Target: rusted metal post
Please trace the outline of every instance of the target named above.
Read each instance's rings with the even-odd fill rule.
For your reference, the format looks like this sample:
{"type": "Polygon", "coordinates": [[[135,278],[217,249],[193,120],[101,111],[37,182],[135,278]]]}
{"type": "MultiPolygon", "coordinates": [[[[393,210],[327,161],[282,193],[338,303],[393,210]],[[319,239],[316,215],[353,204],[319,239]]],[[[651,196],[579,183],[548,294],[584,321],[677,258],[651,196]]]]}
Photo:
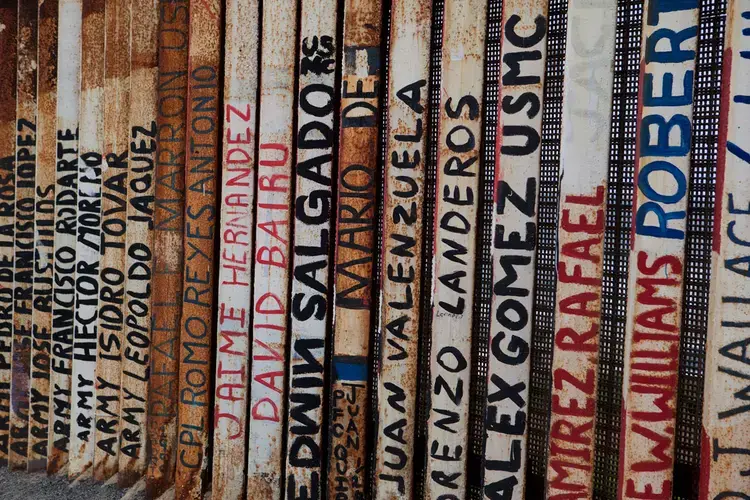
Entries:
{"type": "Polygon", "coordinates": [[[178,439],[175,500],[200,500],[202,496],[208,468],[208,457],[211,398],[210,390],[213,373],[211,365],[214,325],[214,249],[217,214],[216,200],[221,149],[220,142],[220,65],[222,42],[222,5],[220,0],[190,0],[189,58],[188,62],[187,161],[185,172],[185,192],[183,304],[180,337],[178,439]]]}
{"type": "Polygon", "coordinates": [[[257,188],[253,301],[254,305],[249,429],[247,496],[254,499],[279,498],[282,492],[283,464],[283,432],[286,403],[284,396],[289,300],[292,177],[295,76],[295,52],[297,40],[297,3],[284,0],[268,0],[263,3],[259,118],[257,166],[258,177],[257,188]]]}
{"type": "Polygon", "coordinates": [[[16,198],[14,293],[14,335],[13,339],[9,465],[11,469],[27,469],[29,417],[29,402],[31,361],[33,290],[35,186],[37,123],[37,55],[38,21],[37,3],[32,0],[19,2],[18,15],[18,60],[16,154],[15,176],[16,198]]]}
{"type": "Polygon", "coordinates": [[[103,129],[104,121],[103,91],[104,83],[104,0],[83,0],[83,13],[81,45],[81,80],[79,126],[78,190],[78,218],[76,256],[76,293],[75,304],[72,388],[71,399],[73,403],[71,418],[73,425],[70,444],[68,474],[71,479],[91,476],[94,459],[95,380],[97,353],[97,329],[101,235],[101,177],[104,164],[102,154],[104,143],[103,129]]]}
{"type": "Polygon", "coordinates": [[[50,475],[60,473],[67,463],[71,431],[71,379],[73,356],[75,299],[75,278],[77,221],[78,117],[80,91],[82,6],[80,0],[59,0],[59,19],[57,60],[57,140],[54,236],[54,277],[52,312],[53,316],[50,376],[49,440],[48,445],[47,471],[50,475]]]}
{"type": "Polygon", "coordinates": [[[123,334],[127,251],[126,247],[128,188],[129,119],[130,89],[129,77],[130,71],[130,17],[129,0],[107,0],[105,8],[105,58],[103,102],[104,108],[104,137],[101,215],[101,247],[98,320],[98,340],[96,376],[95,446],[94,479],[105,481],[117,473],[119,461],[119,437],[123,334]]]}
{"type": "Polygon", "coordinates": [[[338,193],[335,248],[334,329],[331,383],[331,404],[328,433],[329,439],[327,496],[343,499],[364,497],[367,487],[366,450],[369,409],[369,370],[368,361],[373,301],[372,280],[374,258],[379,126],[380,121],[382,0],[345,0],[344,5],[340,123],[338,151],[338,193]]]}
{"type": "Polygon", "coordinates": [[[608,171],[615,42],[616,0],[607,0],[594,3],[583,0],[571,0],[569,4],[562,112],[559,183],[560,187],[555,324],[552,369],[552,398],[547,477],[547,494],[549,498],[563,497],[567,493],[582,498],[593,498],[593,480],[597,382],[599,358],[599,335],[608,171]]]}
{"type": "Polygon", "coordinates": [[[179,335],[182,306],[184,207],[184,173],[186,162],[187,68],[189,12],[188,0],[159,0],[157,151],[155,181],[153,286],[151,332],[151,365],[149,386],[147,455],[149,459],[147,475],[147,494],[152,498],[157,498],[167,491],[174,482],[176,460],[179,335]]]}
{"type": "Polygon", "coordinates": [[[255,178],[259,39],[259,1],[228,0],[227,4],[225,29],[224,106],[221,207],[218,294],[217,334],[214,404],[214,425],[212,495],[218,500],[238,500],[244,497],[246,479],[248,382],[250,349],[249,336],[252,315],[251,272],[253,260],[253,218],[255,178]]]}
{"type": "Polygon", "coordinates": [[[437,154],[437,167],[433,289],[430,361],[431,375],[427,437],[428,452],[425,497],[433,499],[455,495],[460,499],[466,492],[466,462],[469,428],[470,377],[472,358],[473,305],[476,261],[477,217],[480,196],[479,187],[487,2],[480,0],[446,0],[444,5],[443,42],[441,58],[442,77],[437,154]]]}
{"type": "Polygon", "coordinates": [[[330,312],[330,276],[332,197],[333,155],[335,143],[335,131],[337,48],[337,0],[303,0],[301,4],[298,67],[299,86],[297,114],[297,142],[293,261],[294,270],[292,280],[290,364],[288,389],[289,409],[287,415],[286,498],[322,498],[323,442],[325,363],[330,312]]]}
{"type": "Polygon", "coordinates": [[[132,0],[126,6],[130,11],[130,92],[129,141],[124,146],[129,150],[129,169],[126,248],[127,253],[126,290],[124,301],[124,326],[122,342],[122,361],[120,415],[120,446],[118,484],[122,487],[132,486],[146,471],[147,406],[151,333],[151,308],[154,249],[153,240],[154,165],[156,157],[156,135],[158,64],[157,38],[158,34],[158,8],[154,0],[132,0]]]}
{"type": "Polygon", "coordinates": [[[484,473],[484,497],[519,500],[525,497],[527,442],[527,414],[535,262],[536,258],[537,206],[541,153],[541,131],[548,24],[547,19],[548,1],[507,0],[503,2],[501,59],[502,63],[498,87],[500,99],[497,111],[494,201],[494,232],[492,256],[493,274],[493,287],[486,410],[486,431],[484,473]],[[513,397],[500,396],[500,388],[516,387],[513,397]]]}
{"type": "Polygon", "coordinates": [[[378,382],[379,415],[376,442],[375,499],[412,498],[414,435],[416,420],[417,378],[421,293],[422,287],[423,209],[425,164],[427,157],[428,117],[432,0],[391,0],[391,6],[387,106],[387,136],[383,217],[384,244],[381,276],[383,276],[379,328],[381,337],[378,382]]]}
{"type": "Polygon", "coordinates": [[[643,8],[644,16],[637,130],[633,231],[629,264],[628,303],[623,381],[622,432],[618,489],[618,498],[641,498],[647,494],[655,498],[672,498],[676,414],[676,397],[682,312],[683,280],[687,200],[690,159],[694,73],[698,31],[698,1],[662,2],[647,0],[643,8]]]}
{"type": "Polygon", "coordinates": [[[748,204],[750,200],[750,106],[750,56],[750,0],[737,0],[727,3],[726,31],[723,60],[715,209],[709,314],[706,353],[700,488],[699,500],[712,500],[718,498],[750,498],[750,486],[744,473],[750,466],[750,456],[747,430],[750,426],[750,415],[742,395],[748,383],[746,347],[750,342],[748,317],[750,300],[750,276],[746,273],[748,258],[747,243],[750,233],[747,228],[748,204]]]}
{"type": "Polygon", "coordinates": [[[16,105],[17,61],[17,23],[18,9],[17,0],[13,0],[0,7],[0,22],[5,28],[0,34],[0,182],[4,188],[0,190],[0,257],[0,347],[0,426],[0,467],[7,467],[8,460],[10,432],[11,370],[13,333],[14,267],[15,191],[16,105]]]}
{"type": "Polygon", "coordinates": [[[58,0],[40,0],[38,8],[39,29],[38,48],[38,110],[37,137],[38,167],[36,171],[34,257],[34,296],[32,318],[32,347],[29,425],[28,471],[46,470],[48,447],[50,406],[50,361],[53,320],[52,311],[56,166],[57,150],[57,104],[58,0]]]}

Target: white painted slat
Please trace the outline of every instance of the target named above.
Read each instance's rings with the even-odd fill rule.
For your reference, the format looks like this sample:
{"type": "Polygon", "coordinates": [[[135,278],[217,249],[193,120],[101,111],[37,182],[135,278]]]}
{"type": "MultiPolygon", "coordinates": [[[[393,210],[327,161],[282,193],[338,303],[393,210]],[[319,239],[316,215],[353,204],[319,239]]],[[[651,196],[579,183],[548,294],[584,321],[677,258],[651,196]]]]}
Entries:
{"type": "Polygon", "coordinates": [[[216,499],[239,499],[243,497],[246,479],[248,386],[250,347],[249,333],[252,315],[251,272],[253,257],[253,215],[255,178],[259,37],[259,3],[255,1],[228,0],[227,5],[225,31],[223,169],[221,199],[220,251],[218,257],[219,267],[215,397],[214,406],[214,443],[212,493],[216,499]]]}
{"type": "Polygon", "coordinates": [[[289,403],[287,417],[286,482],[287,498],[310,496],[318,499],[322,494],[322,469],[325,457],[323,437],[324,413],[325,358],[327,351],[332,290],[329,275],[332,240],[331,236],[333,156],[336,131],[334,127],[337,57],[337,2],[333,0],[303,0],[301,4],[299,44],[298,82],[296,183],[294,213],[294,231],[291,316],[290,366],[288,387],[289,403]]]}
{"type": "Polygon", "coordinates": [[[537,206],[541,152],[541,133],[548,22],[547,15],[548,1],[505,0],[503,4],[501,62],[498,90],[498,120],[496,128],[493,245],[492,257],[493,287],[489,344],[488,385],[484,474],[484,498],[505,498],[517,500],[524,498],[526,470],[531,339],[536,251],[537,206]],[[512,397],[498,397],[498,387],[506,384],[519,389],[512,397]]]}
{"type": "Polygon", "coordinates": [[[560,151],[557,284],[555,312],[555,329],[552,368],[552,399],[546,493],[551,497],[571,492],[581,498],[592,498],[593,483],[596,394],[598,370],[604,240],[613,82],[616,14],[617,4],[616,0],[570,0],[568,7],[568,18],[560,151]]]}
{"type": "Polygon", "coordinates": [[[414,442],[415,437],[421,295],[422,287],[423,210],[425,166],[427,159],[428,117],[432,0],[392,0],[391,5],[387,103],[388,123],[384,170],[385,188],[383,194],[383,243],[381,309],[379,329],[381,333],[378,387],[379,412],[376,442],[375,499],[410,498],[413,490],[414,442]]]}
{"type": "Polygon", "coordinates": [[[74,321],[75,333],[73,355],[72,394],[73,405],[71,419],[73,423],[69,454],[68,476],[72,479],[92,476],[95,448],[94,426],[95,414],[95,377],[97,354],[97,329],[101,234],[101,179],[103,164],[102,152],[104,145],[104,108],[103,104],[104,70],[104,0],[83,0],[81,87],[79,115],[78,206],[78,220],[76,254],[76,309],[74,321]]]}
{"type": "Polygon", "coordinates": [[[647,0],[644,6],[637,134],[633,234],[629,263],[628,304],[623,381],[622,440],[620,459],[619,498],[636,498],[649,490],[653,496],[671,497],[673,482],[679,349],[681,338],[686,217],[689,177],[695,59],[698,35],[698,1],[666,2],[647,0]]]}
{"type": "Polygon", "coordinates": [[[480,197],[479,182],[481,155],[483,92],[487,10],[487,2],[480,0],[446,0],[444,6],[439,128],[437,171],[432,312],[432,339],[430,353],[430,405],[427,434],[428,451],[425,496],[431,499],[454,495],[461,499],[466,493],[469,422],[470,380],[472,356],[474,293],[476,261],[477,218],[480,197]]]}

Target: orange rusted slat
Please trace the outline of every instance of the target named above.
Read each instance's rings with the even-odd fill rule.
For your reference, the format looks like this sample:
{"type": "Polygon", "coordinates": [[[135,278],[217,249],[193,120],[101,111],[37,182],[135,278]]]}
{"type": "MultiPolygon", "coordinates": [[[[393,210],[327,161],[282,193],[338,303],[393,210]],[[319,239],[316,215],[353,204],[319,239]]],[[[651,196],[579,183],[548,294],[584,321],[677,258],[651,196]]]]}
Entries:
{"type": "Polygon", "coordinates": [[[747,272],[748,252],[747,208],[750,201],[750,140],[750,100],[750,0],[737,0],[727,4],[726,31],[722,75],[716,191],[710,299],[706,354],[700,489],[699,500],[711,500],[719,498],[750,498],[750,485],[745,472],[750,466],[750,442],[748,438],[750,416],[744,395],[748,378],[748,360],[746,348],[750,341],[748,318],[750,314],[750,280],[747,272]]]}
{"type": "Polygon", "coordinates": [[[49,435],[47,465],[47,473],[52,474],[60,473],[68,461],[68,454],[71,435],[71,376],[73,359],[77,217],[78,115],[80,91],[82,5],[80,0],[59,0],[59,16],[57,63],[57,140],[54,243],[54,278],[52,312],[53,316],[50,379],[49,435]]]}
{"type": "Polygon", "coordinates": [[[37,124],[37,58],[38,14],[36,1],[21,1],[18,10],[18,53],[16,156],[15,174],[16,200],[14,291],[14,328],[12,369],[9,465],[11,469],[26,469],[28,448],[30,372],[32,334],[33,282],[35,187],[37,124]]]}
{"type": "Polygon", "coordinates": [[[297,3],[284,0],[267,0],[263,5],[259,117],[257,165],[258,178],[257,185],[253,300],[254,306],[250,399],[247,498],[263,499],[281,497],[283,468],[283,432],[286,403],[284,396],[287,326],[287,313],[289,309],[290,243],[295,73],[295,55],[297,23],[297,3]]]}
{"type": "Polygon", "coordinates": [[[158,10],[154,0],[130,0],[126,7],[130,13],[130,79],[129,92],[131,97],[129,109],[129,141],[123,145],[128,151],[129,173],[128,189],[126,251],[126,284],[123,311],[123,328],[121,350],[120,450],[118,472],[118,484],[122,487],[132,486],[145,472],[147,464],[146,442],[147,430],[146,423],[151,332],[151,299],[153,288],[153,229],[154,165],[156,154],[156,131],[158,64],[157,40],[158,28],[158,10]]]}
{"type": "Polygon", "coordinates": [[[547,476],[547,494],[551,497],[571,492],[583,498],[591,498],[593,494],[593,477],[596,397],[603,260],[607,180],[609,161],[609,137],[613,82],[616,10],[617,1],[609,0],[594,3],[583,0],[574,0],[569,3],[563,98],[559,183],[560,187],[555,326],[552,368],[552,401],[547,476]]]}
{"type": "Polygon", "coordinates": [[[338,194],[335,249],[335,278],[333,352],[331,380],[331,406],[328,428],[329,435],[327,496],[341,498],[359,498],[365,495],[367,479],[366,464],[370,382],[368,360],[372,310],[372,279],[375,236],[374,232],[378,157],[378,133],[380,120],[382,0],[345,0],[344,5],[339,145],[338,150],[338,194]]]}
{"type": "Polygon", "coordinates": [[[300,36],[298,74],[299,78],[296,179],[294,211],[294,232],[291,315],[290,363],[288,389],[289,409],[287,416],[286,483],[286,498],[312,497],[322,497],[322,471],[324,458],[322,437],[324,413],[325,358],[330,314],[330,297],[329,266],[331,251],[332,183],[335,134],[337,40],[336,36],[337,4],[335,0],[303,0],[301,4],[300,36]]]}
{"type": "Polygon", "coordinates": [[[523,499],[525,492],[525,476],[527,449],[527,409],[529,381],[531,334],[536,248],[537,200],[541,153],[541,129],[547,35],[547,0],[506,0],[503,4],[503,34],[499,86],[498,121],[496,129],[493,244],[493,291],[489,353],[484,474],[484,498],[523,499]],[[506,387],[515,388],[503,396],[506,387]],[[518,61],[524,61],[519,72],[518,61]]]}
{"type": "Polygon", "coordinates": [[[478,204],[480,198],[479,179],[482,130],[483,76],[485,53],[487,3],[480,0],[445,0],[444,11],[438,144],[437,149],[437,171],[434,255],[434,267],[430,361],[431,373],[427,437],[428,449],[425,494],[427,498],[462,497],[466,492],[466,458],[468,451],[471,350],[478,204]]]}
{"type": "Polygon", "coordinates": [[[220,0],[190,0],[187,131],[187,165],[185,171],[184,269],[183,302],[180,336],[179,398],[177,461],[175,488],[175,500],[199,500],[202,496],[208,465],[210,410],[210,390],[213,373],[211,366],[214,320],[214,250],[220,145],[220,76],[222,9],[220,0]]]}
{"type": "Polygon", "coordinates": [[[50,371],[51,340],[53,323],[52,306],[54,251],[55,186],[56,182],[57,134],[57,92],[58,0],[41,0],[38,9],[39,34],[38,41],[38,106],[37,139],[38,166],[36,170],[34,250],[32,337],[29,425],[28,471],[46,470],[49,429],[50,371]]]}
{"type": "Polygon", "coordinates": [[[76,302],[74,329],[75,333],[73,356],[72,393],[73,409],[70,417],[73,424],[69,455],[68,475],[72,479],[91,476],[93,471],[95,432],[95,374],[97,355],[97,329],[101,235],[101,178],[104,161],[102,154],[104,142],[104,107],[102,103],[104,80],[104,0],[83,0],[81,82],[79,120],[78,200],[76,302]]]}
{"type": "Polygon", "coordinates": [[[155,173],[153,290],[152,305],[150,371],[148,402],[148,434],[146,451],[149,460],[147,474],[147,495],[157,499],[173,485],[176,461],[179,336],[182,306],[184,207],[184,173],[186,162],[187,67],[189,11],[188,0],[159,1],[158,66],[157,151],[155,173]]]}
{"type": "Polygon", "coordinates": [[[8,461],[10,430],[11,370],[13,331],[13,291],[15,203],[15,189],[14,176],[16,140],[16,94],[17,72],[17,22],[18,10],[17,1],[11,1],[0,7],[0,23],[5,27],[0,34],[0,182],[4,188],[0,192],[0,252],[0,467],[7,467],[8,461]]]}
{"type": "Polygon", "coordinates": [[[390,41],[387,112],[388,117],[383,217],[383,237],[382,286],[380,323],[381,341],[378,381],[379,412],[376,444],[375,499],[410,498],[412,494],[414,435],[416,422],[417,370],[422,279],[422,223],[425,164],[427,157],[429,79],[432,6],[431,0],[393,0],[391,4],[390,41]]]}
{"type": "Polygon", "coordinates": [[[119,427],[121,388],[122,333],[124,325],[124,296],[127,252],[126,245],[127,220],[129,127],[130,90],[129,85],[130,14],[129,0],[107,0],[105,7],[105,51],[103,103],[104,109],[104,136],[101,215],[101,247],[98,319],[98,354],[95,386],[96,390],[94,479],[105,481],[117,473],[119,462],[119,427]]]}
{"type": "Polygon", "coordinates": [[[664,2],[647,0],[644,7],[637,134],[633,234],[629,263],[628,304],[623,381],[623,400],[618,498],[642,498],[647,491],[653,497],[669,498],[672,494],[676,417],[676,400],[682,307],[687,198],[689,176],[694,75],[698,30],[698,1],[664,2]]]}
{"type": "Polygon", "coordinates": [[[220,248],[219,255],[217,336],[214,405],[214,425],[212,494],[215,499],[230,500],[244,498],[247,445],[246,439],[249,365],[249,332],[252,315],[251,294],[251,270],[253,259],[253,220],[255,169],[255,147],[257,116],[259,25],[259,3],[255,0],[247,1],[231,0],[227,2],[225,33],[224,106],[221,207],[220,248]]]}

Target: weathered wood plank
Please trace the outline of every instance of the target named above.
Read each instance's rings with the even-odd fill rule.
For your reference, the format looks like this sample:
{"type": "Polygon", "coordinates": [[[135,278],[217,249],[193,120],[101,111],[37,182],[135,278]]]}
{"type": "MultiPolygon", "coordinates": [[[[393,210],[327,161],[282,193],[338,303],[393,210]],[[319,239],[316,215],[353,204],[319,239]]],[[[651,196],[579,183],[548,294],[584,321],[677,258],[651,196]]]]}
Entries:
{"type": "Polygon", "coordinates": [[[119,438],[123,334],[127,251],[126,246],[127,221],[129,126],[130,84],[130,17],[129,0],[107,0],[105,7],[105,52],[103,104],[104,108],[104,137],[101,216],[101,250],[99,286],[98,337],[96,380],[95,441],[94,479],[105,481],[117,473],[119,462],[119,438]]]}
{"type": "Polygon", "coordinates": [[[247,496],[254,499],[279,498],[282,492],[283,464],[283,433],[286,404],[284,396],[289,300],[292,177],[295,76],[295,52],[297,41],[297,3],[284,0],[268,0],[263,3],[261,61],[257,167],[258,177],[257,188],[253,300],[254,306],[250,400],[247,496]]]}
{"type": "Polygon", "coordinates": [[[750,343],[749,324],[738,326],[739,322],[747,321],[750,303],[750,277],[747,272],[748,252],[747,208],[750,200],[750,106],[750,0],[727,2],[727,13],[722,75],[719,135],[710,298],[706,353],[700,488],[700,500],[720,498],[750,498],[750,486],[744,473],[750,466],[748,431],[750,420],[747,404],[742,395],[748,384],[746,346],[750,343]]]}
{"type": "Polygon", "coordinates": [[[11,396],[13,325],[14,275],[15,190],[16,109],[17,79],[17,21],[18,11],[17,0],[6,3],[0,7],[0,23],[4,28],[0,34],[0,185],[0,260],[0,467],[6,467],[8,463],[10,432],[10,412],[11,396]]]}
{"type": "Polygon", "coordinates": [[[38,167],[36,171],[34,258],[34,294],[32,318],[32,344],[29,431],[28,471],[46,470],[49,430],[51,336],[53,324],[52,307],[54,252],[55,189],[56,179],[57,133],[57,104],[58,0],[44,0],[39,2],[38,14],[39,24],[38,51],[38,110],[37,139],[38,167]]]}
{"type": "Polygon", "coordinates": [[[147,477],[147,494],[157,499],[174,484],[176,460],[179,347],[180,318],[182,309],[184,209],[184,171],[186,163],[186,129],[189,8],[188,0],[159,0],[157,152],[155,183],[154,226],[154,252],[153,275],[151,365],[148,405],[148,430],[147,451],[149,458],[147,477]]]}
{"type": "Polygon", "coordinates": [[[334,324],[332,371],[330,384],[331,408],[328,426],[329,439],[327,496],[343,498],[357,498],[366,494],[367,485],[366,450],[369,407],[369,369],[368,362],[373,301],[372,279],[374,255],[379,128],[380,123],[382,0],[344,0],[343,45],[341,53],[342,73],[338,154],[338,197],[336,218],[334,324]]]}
{"type": "Polygon", "coordinates": [[[154,0],[131,0],[126,7],[130,12],[130,71],[129,142],[123,145],[129,150],[129,169],[126,248],[127,254],[122,361],[120,413],[120,446],[118,482],[121,488],[131,486],[145,473],[147,465],[146,439],[147,435],[147,404],[148,392],[153,282],[154,236],[154,166],[156,158],[156,133],[158,73],[158,6],[154,0]]]}
{"type": "Polygon", "coordinates": [[[59,12],[57,81],[57,145],[54,253],[55,262],[52,312],[53,316],[52,337],[52,354],[50,377],[51,390],[47,473],[59,474],[67,463],[71,436],[71,380],[73,356],[75,297],[77,214],[78,193],[77,189],[79,121],[79,106],[81,73],[81,54],[82,4],[80,0],[59,0],[59,12]]]}
{"type": "Polygon", "coordinates": [[[16,152],[16,200],[14,294],[14,326],[11,397],[10,441],[9,465],[11,469],[27,469],[29,419],[29,404],[32,332],[34,240],[35,176],[37,157],[37,68],[38,18],[37,3],[33,1],[19,2],[18,17],[18,58],[16,152]]]}
{"type": "Polygon", "coordinates": [[[208,470],[208,456],[211,404],[210,388],[213,371],[211,365],[215,314],[214,291],[214,254],[217,194],[220,156],[220,71],[222,40],[222,6],[220,0],[190,0],[189,55],[188,59],[187,164],[185,171],[185,199],[183,285],[183,303],[180,333],[179,399],[177,461],[175,488],[175,500],[201,500],[208,470]]]}
{"type": "Polygon", "coordinates": [[[227,4],[225,29],[224,104],[220,245],[219,257],[217,337],[216,356],[217,361],[214,400],[214,423],[212,496],[224,500],[238,500],[245,497],[247,446],[247,418],[250,341],[249,333],[253,311],[251,278],[254,226],[253,222],[258,95],[259,19],[259,1],[229,0],[227,4]]]}
{"type": "Polygon", "coordinates": [[[75,334],[73,356],[72,391],[73,410],[71,416],[73,427],[70,445],[68,475],[72,479],[92,476],[95,451],[95,375],[97,356],[100,258],[101,244],[101,202],[102,192],[101,179],[104,162],[102,154],[104,146],[104,107],[103,103],[104,81],[104,0],[83,0],[83,14],[81,54],[81,83],[79,117],[78,206],[78,219],[76,255],[76,307],[74,323],[75,334]]]}

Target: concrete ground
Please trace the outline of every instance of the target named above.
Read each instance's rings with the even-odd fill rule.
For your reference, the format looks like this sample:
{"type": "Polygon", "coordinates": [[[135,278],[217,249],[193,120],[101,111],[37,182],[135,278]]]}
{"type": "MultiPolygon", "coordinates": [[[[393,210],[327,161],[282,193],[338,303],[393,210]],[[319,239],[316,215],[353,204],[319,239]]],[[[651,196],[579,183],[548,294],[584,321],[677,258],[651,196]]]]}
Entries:
{"type": "Polygon", "coordinates": [[[131,491],[118,489],[115,484],[104,484],[91,481],[78,482],[72,487],[66,478],[60,477],[49,477],[43,473],[37,473],[11,472],[4,467],[0,467],[0,500],[139,500],[146,498],[137,487],[131,491]]]}

